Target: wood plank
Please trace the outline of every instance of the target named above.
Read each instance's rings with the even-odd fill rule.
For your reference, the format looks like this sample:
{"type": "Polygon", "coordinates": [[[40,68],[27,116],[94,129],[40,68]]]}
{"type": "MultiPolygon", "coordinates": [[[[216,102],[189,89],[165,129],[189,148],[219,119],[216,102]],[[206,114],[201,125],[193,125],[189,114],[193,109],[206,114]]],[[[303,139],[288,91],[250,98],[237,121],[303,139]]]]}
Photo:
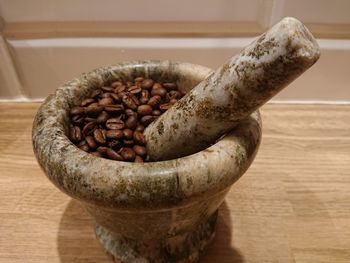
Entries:
{"type": "MultiPolygon", "coordinates": [[[[267,105],[262,108],[263,130],[263,140],[257,158],[246,174],[234,185],[221,208],[216,240],[206,251],[200,262],[241,263],[346,263],[350,262],[350,125],[350,105],[267,105]]],[[[39,105],[38,103],[0,103],[0,263],[44,262],[63,263],[100,262],[105,263],[112,262],[104,253],[95,238],[91,226],[91,220],[79,204],[56,189],[46,178],[38,166],[32,152],[30,135],[33,117],[39,105]]]]}

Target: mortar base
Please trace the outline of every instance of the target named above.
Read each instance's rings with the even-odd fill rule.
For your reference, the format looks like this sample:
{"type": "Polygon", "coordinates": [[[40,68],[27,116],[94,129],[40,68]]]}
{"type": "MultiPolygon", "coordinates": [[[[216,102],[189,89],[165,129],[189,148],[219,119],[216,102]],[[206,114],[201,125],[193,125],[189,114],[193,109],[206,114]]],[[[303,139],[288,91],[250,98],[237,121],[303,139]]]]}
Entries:
{"type": "Polygon", "coordinates": [[[110,231],[98,224],[94,226],[97,239],[98,239],[107,253],[113,257],[116,263],[192,263],[198,261],[199,256],[204,249],[213,239],[215,234],[218,212],[217,210],[214,214],[209,217],[206,221],[201,224],[193,231],[157,240],[132,240],[110,231]]]}

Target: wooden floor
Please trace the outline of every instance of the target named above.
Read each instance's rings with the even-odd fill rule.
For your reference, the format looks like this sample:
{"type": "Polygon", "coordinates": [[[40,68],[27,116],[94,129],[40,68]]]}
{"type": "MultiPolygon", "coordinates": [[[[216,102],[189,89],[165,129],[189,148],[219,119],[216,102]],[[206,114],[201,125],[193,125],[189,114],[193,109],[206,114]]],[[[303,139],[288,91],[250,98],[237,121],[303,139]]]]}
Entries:
{"type": "MultiPolygon", "coordinates": [[[[221,208],[217,236],[214,242],[206,251],[200,262],[207,263],[350,263],[350,106],[312,105],[267,105],[262,109],[263,129],[263,141],[256,160],[248,171],[233,187],[221,208]]],[[[0,263],[56,262],[67,263],[106,263],[111,261],[104,253],[95,239],[91,226],[91,220],[79,204],[56,189],[46,178],[34,159],[31,146],[31,126],[33,117],[38,107],[37,103],[19,104],[1,103],[0,108],[0,263]]]]}

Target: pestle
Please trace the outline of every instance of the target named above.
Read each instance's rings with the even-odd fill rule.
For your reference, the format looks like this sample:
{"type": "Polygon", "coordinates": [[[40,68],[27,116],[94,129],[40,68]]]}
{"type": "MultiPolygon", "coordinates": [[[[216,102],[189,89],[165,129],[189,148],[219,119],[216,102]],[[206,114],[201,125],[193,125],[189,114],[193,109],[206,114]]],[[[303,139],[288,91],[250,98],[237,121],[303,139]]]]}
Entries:
{"type": "Polygon", "coordinates": [[[235,127],[238,123],[260,107],[315,63],[320,55],[319,45],[309,31],[301,22],[294,18],[287,17],[283,19],[258,38],[202,81],[147,128],[144,133],[147,143],[147,149],[150,159],[156,161],[177,158],[195,153],[208,147],[223,135],[235,127]]]}

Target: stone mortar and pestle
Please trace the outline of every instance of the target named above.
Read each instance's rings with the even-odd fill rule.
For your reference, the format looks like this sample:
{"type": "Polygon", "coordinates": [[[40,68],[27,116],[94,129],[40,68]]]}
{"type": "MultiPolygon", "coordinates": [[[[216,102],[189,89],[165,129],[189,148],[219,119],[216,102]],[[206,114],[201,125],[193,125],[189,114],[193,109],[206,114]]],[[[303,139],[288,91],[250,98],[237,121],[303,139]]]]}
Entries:
{"type": "Polygon", "coordinates": [[[318,44],[303,24],[294,18],[285,18],[278,23],[215,71],[202,66],[186,63],[167,61],[142,61],[118,64],[114,66],[100,68],[72,80],[59,88],[43,102],[34,120],[32,134],[34,152],[39,164],[49,179],[61,190],[81,202],[93,219],[96,236],[106,251],[118,262],[132,263],[155,262],[197,262],[200,254],[214,238],[218,209],[233,183],[243,175],[254,159],[261,139],[261,123],[258,108],[266,102],[316,62],[320,55],[318,44]],[[85,152],[76,147],[67,136],[69,125],[69,109],[90,94],[93,90],[117,79],[125,81],[141,75],[159,81],[174,81],[181,90],[188,93],[149,126],[144,133],[151,162],[143,163],[131,163],[104,159],[85,152]]]}

